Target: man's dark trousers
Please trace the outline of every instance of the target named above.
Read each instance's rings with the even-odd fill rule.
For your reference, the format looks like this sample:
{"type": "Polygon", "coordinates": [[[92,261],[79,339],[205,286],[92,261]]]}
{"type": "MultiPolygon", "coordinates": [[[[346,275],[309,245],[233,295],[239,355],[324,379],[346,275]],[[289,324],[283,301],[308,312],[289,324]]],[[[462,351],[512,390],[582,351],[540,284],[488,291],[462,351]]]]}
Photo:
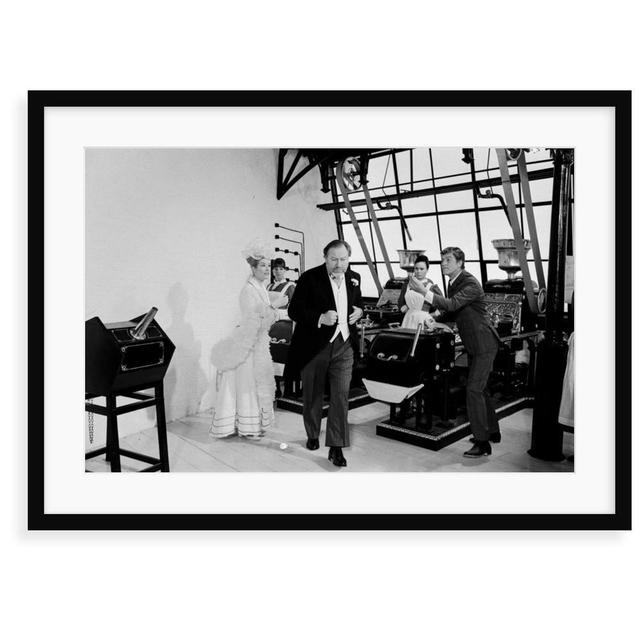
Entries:
{"type": "Polygon", "coordinates": [[[329,447],[349,447],[349,438],[347,417],[348,413],[348,398],[354,359],[353,351],[350,340],[344,341],[341,333],[334,340],[326,345],[314,358],[303,367],[301,374],[303,389],[303,419],[308,438],[319,439],[321,427],[323,400],[326,381],[329,375],[330,397],[325,444],[329,447]]]}
{"type": "Polygon", "coordinates": [[[473,436],[479,441],[487,441],[491,434],[499,433],[499,425],[491,397],[487,389],[488,380],[497,351],[497,343],[495,350],[473,355],[468,353],[468,361],[469,367],[466,391],[466,401],[468,418],[473,436]]]}

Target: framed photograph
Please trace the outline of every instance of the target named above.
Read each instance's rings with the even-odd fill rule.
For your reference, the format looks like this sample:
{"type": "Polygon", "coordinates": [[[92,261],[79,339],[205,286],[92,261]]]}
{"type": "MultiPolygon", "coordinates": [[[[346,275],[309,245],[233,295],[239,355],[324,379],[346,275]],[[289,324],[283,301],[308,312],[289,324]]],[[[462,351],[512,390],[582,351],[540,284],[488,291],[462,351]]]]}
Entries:
{"type": "Polygon", "coordinates": [[[28,529],[393,530],[466,529],[629,529],[631,525],[631,191],[631,93],[626,91],[348,92],[31,91],[28,98],[29,338],[28,529]]]}

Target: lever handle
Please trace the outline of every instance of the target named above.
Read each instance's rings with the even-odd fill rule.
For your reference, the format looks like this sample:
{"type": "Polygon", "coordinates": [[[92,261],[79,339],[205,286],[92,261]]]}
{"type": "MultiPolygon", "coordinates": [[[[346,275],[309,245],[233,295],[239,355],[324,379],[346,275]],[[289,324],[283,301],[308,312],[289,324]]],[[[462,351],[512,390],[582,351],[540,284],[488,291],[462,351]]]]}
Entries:
{"type": "Polygon", "coordinates": [[[412,348],[410,353],[410,357],[414,357],[415,352],[417,345],[418,340],[424,326],[424,322],[420,322],[416,330],[413,341],[412,348]]]}

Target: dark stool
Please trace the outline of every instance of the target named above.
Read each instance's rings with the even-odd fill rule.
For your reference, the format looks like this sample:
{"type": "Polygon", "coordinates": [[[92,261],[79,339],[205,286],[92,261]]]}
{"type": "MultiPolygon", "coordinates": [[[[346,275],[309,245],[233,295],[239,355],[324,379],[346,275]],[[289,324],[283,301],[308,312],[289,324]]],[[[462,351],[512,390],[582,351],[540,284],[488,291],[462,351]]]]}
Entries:
{"type": "Polygon", "coordinates": [[[156,395],[152,396],[139,392],[147,387],[112,393],[106,395],[106,406],[95,405],[90,401],[96,397],[101,397],[97,394],[85,394],[85,408],[86,412],[107,416],[106,439],[106,446],[84,454],[86,460],[106,453],[106,460],[110,463],[112,472],[121,472],[120,455],[147,463],[151,465],[140,470],[142,472],[151,472],[156,471],[169,472],[169,462],[163,386],[161,382],[153,386],[156,395]],[[117,416],[152,406],[156,407],[159,458],[154,457],[121,448],[119,442],[117,416]],[[117,407],[117,396],[132,398],[138,401],[117,407]]]}

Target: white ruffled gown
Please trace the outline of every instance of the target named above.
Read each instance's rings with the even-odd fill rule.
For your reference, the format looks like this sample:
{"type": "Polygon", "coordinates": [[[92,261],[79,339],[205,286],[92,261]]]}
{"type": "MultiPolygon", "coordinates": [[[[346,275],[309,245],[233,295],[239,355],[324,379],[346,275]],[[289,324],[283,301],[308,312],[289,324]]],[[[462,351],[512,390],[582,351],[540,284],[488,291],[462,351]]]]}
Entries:
{"type": "Polygon", "coordinates": [[[210,433],[213,437],[222,438],[235,434],[258,439],[274,422],[274,400],[275,390],[274,369],[269,347],[270,343],[268,332],[274,322],[288,317],[285,311],[273,307],[286,304],[286,297],[278,293],[269,294],[263,284],[251,276],[241,291],[239,298],[242,319],[230,336],[217,343],[212,351],[212,362],[217,369],[216,382],[216,396],[210,433]]]}

